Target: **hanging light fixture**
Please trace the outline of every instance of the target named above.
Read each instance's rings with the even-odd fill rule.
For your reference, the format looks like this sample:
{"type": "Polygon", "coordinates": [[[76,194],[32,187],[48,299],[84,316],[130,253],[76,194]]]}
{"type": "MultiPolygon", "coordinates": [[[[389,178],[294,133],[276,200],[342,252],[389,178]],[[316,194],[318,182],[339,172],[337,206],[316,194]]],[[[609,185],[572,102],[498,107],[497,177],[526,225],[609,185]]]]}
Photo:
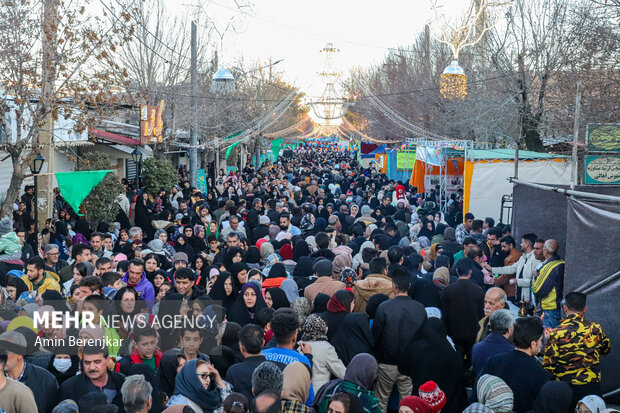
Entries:
{"type": "Polygon", "coordinates": [[[211,85],[211,90],[213,93],[224,94],[230,94],[235,92],[236,88],[236,82],[234,77],[229,69],[223,67],[219,67],[221,68],[216,72],[212,78],[211,85]]]}
{"type": "Polygon", "coordinates": [[[440,88],[440,92],[443,98],[454,100],[456,99],[463,100],[467,97],[467,76],[461,66],[459,65],[457,60],[452,60],[451,64],[446,67],[441,76],[440,88]]]}

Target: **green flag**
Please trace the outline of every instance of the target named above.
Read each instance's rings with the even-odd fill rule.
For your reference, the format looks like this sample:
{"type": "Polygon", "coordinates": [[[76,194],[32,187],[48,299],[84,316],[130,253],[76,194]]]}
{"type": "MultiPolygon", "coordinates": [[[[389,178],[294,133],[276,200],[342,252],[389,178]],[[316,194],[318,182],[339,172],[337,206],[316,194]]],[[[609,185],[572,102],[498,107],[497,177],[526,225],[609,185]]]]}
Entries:
{"type": "Polygon", "coordinates": [[[77,215],[82,216],[79,212],[80,206],[84,200],[90,193],[94,187],[98,185],[106,175],[108,173],[113,171],[110,170],[102,170],[98,171],[86,171],[64,172],[59,172],[55,173],[60,191],[64,199],[73,209],[77,215]]]}
{"type": "Polygon", "coordinates": [[[282,145],[282,138],[278,138],[280,139],[276,139],[271,142],[271,149],[274,160],[277,160],[279,155],[280,150],[282,145]]]}
{"type": "Polygon", "coordinates": [[[240,143],[242,142],[240,141],[235,143],[229,147],[228,148],[226,152],[226,159],[228,159],[229,158],[231,153],[233,149],[234,148],[240,143]]]}

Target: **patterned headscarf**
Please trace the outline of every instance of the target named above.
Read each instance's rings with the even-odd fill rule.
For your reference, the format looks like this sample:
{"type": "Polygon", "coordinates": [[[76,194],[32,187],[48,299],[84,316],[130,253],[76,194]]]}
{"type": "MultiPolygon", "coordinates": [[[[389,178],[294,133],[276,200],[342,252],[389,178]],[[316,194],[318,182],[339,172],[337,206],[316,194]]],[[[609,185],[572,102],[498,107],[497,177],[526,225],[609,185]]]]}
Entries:
{"type": "Polygon", "coordinates": [[[483,404],[496,413],[507,413],[512,412],[514,399],[513,393],[509,386],[500,378],[492,375],[484,374],[479,380],[477,386],[477,394],[479,402],[483,404]]]}
{"type": "Polygon", "coordinates": [[[327,340],[327,333],[328,327],[323,317],[317,314],[311,314],[306,320],[303,329],[302,341],[316,341],[327,340]]]}
{"type": "Polygon", "coordinates": [[[357,279],[357,272],[350,267],[344,267],[340,272],[338,276],[339,281],[343,282],[344,284],[348,286],[353,284],[357,279]]]}

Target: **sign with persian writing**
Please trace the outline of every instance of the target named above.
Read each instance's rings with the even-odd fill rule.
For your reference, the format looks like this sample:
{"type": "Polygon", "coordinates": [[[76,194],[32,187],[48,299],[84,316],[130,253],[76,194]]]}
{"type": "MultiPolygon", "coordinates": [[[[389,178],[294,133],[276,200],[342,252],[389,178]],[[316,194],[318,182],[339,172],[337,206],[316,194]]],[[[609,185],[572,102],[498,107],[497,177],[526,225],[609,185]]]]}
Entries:
{"type": "Polygon", "coordinates": [[[585,159],[585,180],[586,184],[620,184],[620,156],[597,156],[587,155],[585,159]]]}

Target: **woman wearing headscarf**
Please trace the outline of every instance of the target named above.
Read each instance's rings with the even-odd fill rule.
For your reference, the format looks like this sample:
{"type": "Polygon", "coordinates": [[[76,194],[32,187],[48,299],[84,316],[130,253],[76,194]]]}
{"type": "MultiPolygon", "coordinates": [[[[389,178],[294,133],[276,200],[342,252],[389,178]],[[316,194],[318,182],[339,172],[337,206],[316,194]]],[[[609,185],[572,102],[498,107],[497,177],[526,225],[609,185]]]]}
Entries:
{"type": "Polygon", "coordinates": [[[372,354],[374,342],[368,318],[364,313],[349,313],[344,318],[342,322],[330,341],[336,350],[339,357],[345,365],[348,365],[353,358],[358,354],[364,353],[368,353],[372,354]]]}
{"type": "Polygon", "coordinates": [[[293,253],[293,262],[294,260],[297,264],[298,263],[300,258],[309,256],[311,253],[310,249],[307,242],[304,240],[299,240],[294,244],[293,253]]]}
{"type": "Polygon", "coordinates": [[[304,404],[310,393],[311,377],[309,369],[305,364],[295,361],[284,368],[283,373],[284,385],[282,393],[282,405],[281,409],[282,413],[313,413],[312,409],[304,404]]]}
{"type": "Polygon", "coordinates": [[[235,322],[242,326],[251,323],[255,323],[257,314],[263,309],[268,307],[264,301],[261,290],[257,285],[252,282],[245,284],[242,289],[230,311],[226,318],[230,321],[235,322]]]}
{"type": "Polygon", "coordinates": [[[311,345],[313,352],[312,375],[312,382],[315,389],[320,389],[323,385],[329,381],[331,376],[339,378],[343,378],[346,370],[345,366],[339,358],[335,349],[327,340],[328,327],[322,316],[317,314],[311,314],[306,320],[303,326],[301,341],[306,342],[311,345]]]}
{"type": "Polygon", "coordinates": [[[447,333],[441,318],[429,317],[418,335],[409,345],[398,365],[399,373],[410,376],[415,390],[428,381],[434,381],[445,392],[447,403],[442,412],[447,413],[461,413],[467,402],[464,378],[465,374],[462,359],[447,339],[447,333]]]}
{"type": "MultiPolygon", "coordinates": [[[[514,397],[512,390],[501,378],[487,374],[479,378],[477,385],[477,392],[478,402],[471,405],[464,410],[463,413],[509,413],[513,411],[514,397]]],[[[441,412],[446,411],[444,407],[441,412]]],[[[447,394],[446,395],[447,401],[449,401],[447,394]]]]}
{"type": "Polygon", "coordinates": [[[249,268],[243,262],[233,263],[229,270],[231,274],[232,278],[233,287],[236,291],[240,291],[241,289],[247,281],[247,275],[249,268]]]}
{"type": "Polygon", "coordinates": [[[232,265],[236,263],[239,263],[243,261],[243,249],[239,247],[231,247],[226,250],[223,263],[224,266],[227,271],[231,271],[232,265]]]}
{"type": "Polygon", "coordinates": [[[322,293],[319,293],[315,298],[312,306],[313,310],[312,313],[321,314],[325,313],[327,311],[327,307],[328,303],[330,300],[330,296],[326,294],[322,293]]]}
{"type": "Polygon", "coordinates": [[[187,236],[184,234],[180,234],[176,240],[174,248],[176,252],[182,252],[186,253],[190,262],[194,262],[193,261],[195,257],[195,252],[193,248],[189,245],[187,236]]]}
{"type": "Polygon", "coordinates": [[[199,253],[207,249],[206,240],[206,234],[205,227],[201,225],[195,225],[193,228],[193,235],[188,239],[188,243],[191,245],[195,252],[195,253],[199,253]]]}
{"type": "Polygon", "coordinates": [[[234,287],[232,276],[230,272],[225,271],[220,273],[211,290],[209,293],[209,295],[213,300],[220,301],[222,306],[228,311],[231,309],[236,300],[237,296],[237,291],[234,287]]]}
{"type": "Polygon", "coordinates": [[[180,349],[175,349],[164,353],[160,361],[160,365],[156,372],[156,380],[159,390],[165,393],[169,397],[173,395],[175,384],[175,379],[180,370],[186,362],[185,354],[180,349]]]}
{"type": "Polygon", "coordinates": [[[270,242],[264,242],[259,246],[261,259],[265,262],[269,256],[275,252],[275,250],[273,246],[270,242]]]}
{"type": "Polygon", "coordinates": [[[429,221],[424,219],[422,225],[422,226],[418,234],[418,237],[425,237],[430,241],[436,233],[435,225],[433,221],[429,221]]]}
{"type": "Polygon", "coordinates": [[[351,262],[351,258],[350,256],[345,254],[341,254],[336,256],[333,261],[332,272],[333,270],[333,278],[337,279],[339,276],[342,269],[346,267],[351,267],[352,263],[351,262]]]}
{"type": "MultiPolygon", "coordinates": [[[[138,194],[135,205],[135,220],[136,226],[141,227],[145,234],[153,234],[153,227],[151,226],[151,222],[153,218],[154,207],[153,203],[149,199],[147,192],[143,192],[138,194]]],[[[76,224],[76,232],[80,232],[77,229],[77,221],[76,224]]]]}
{"type": "Polygon", "coordinates": [[[356,356],[352,359],[346,370],[343,381],[335,382],[333,386],[325,391],[320,400],[319,405],[318,412],[326,412],[329,400],[333,394],[340,392],[345,392],[357,396],[361,403],[365,413],[381,413],[382,411],[380,404],[372,389],[378,374],[378,365],[374,357],[369,354],[363,353],[356,356]]]}
{"type": "Polygon", "coordinates": [[[252,269],[256,268],[256,269],[260,268],[260,250],[255,246],[250,246],[246,254],[246,262],[249,268],[252,269]]]}
{"type": "Polygon", "coordinates": [[[221,412],[222,401],[232,392],[232,388],[230,384],[223,380],[214,366],[200,359],[194,359],[185,364],[176,378],[174,393],[166,406],[168,407],[176,405],[188,405],[197,413],[217,413],[221,412]]]}
{"type": "Polygon", "coordinates": [[[265,301],[268,307],[276,310],[280,308],[290,308],[290,303],[287,297],[285,292],[280,288],[276,287],[272,287],[265,290],[265,301]]]}
{"type": "Polygon", "coordinates": [[[354,294],[347,290],[340,290],[332,295],[327,304],[327,311],[321,314],[326,321],[328,328],[328,341],[332,339],[342,324],[346,316],[351,312],[353,308],[354,294]]]}
{"type": "Polygon", "coordinates": [[[351,267],[356,271],[357,271],[358,267],[363,265],[364,263],[362,256],[364,250],[369,249],[374,249],[375,247],[374,243],[370,241],[365,241],[361,246],[359,251],[353,258],[351,267]]]}
{"type": "Polygon", "coordinates": [[[269,268],[266,279],[262,282],[262,287],[266,289],[276,287],[280,287],[282,283],[288,276],[285,266],[282,262],[274,262],[271,266],[267,265],[265,269],[269,268]]]}
{"type": "Polygon", "coordinates": [[[173,255],[174,255],[176,251],[174,249],[171,244],[168,243],[168,238],[169,240],[168,234],[165,229],[160,229],[155,232],[154,238],[162,240],[163,245],[162,249],[166,255],[166,258],[171,259],[173,255]]]}
{"type": "Polygon", "coordinates": [[[290,278],[284,279],[280,287],[285,293],[287,299],[291,304],[295,300],[300,297],[299,294],[299,288],[296,282],[290,278]]]}

